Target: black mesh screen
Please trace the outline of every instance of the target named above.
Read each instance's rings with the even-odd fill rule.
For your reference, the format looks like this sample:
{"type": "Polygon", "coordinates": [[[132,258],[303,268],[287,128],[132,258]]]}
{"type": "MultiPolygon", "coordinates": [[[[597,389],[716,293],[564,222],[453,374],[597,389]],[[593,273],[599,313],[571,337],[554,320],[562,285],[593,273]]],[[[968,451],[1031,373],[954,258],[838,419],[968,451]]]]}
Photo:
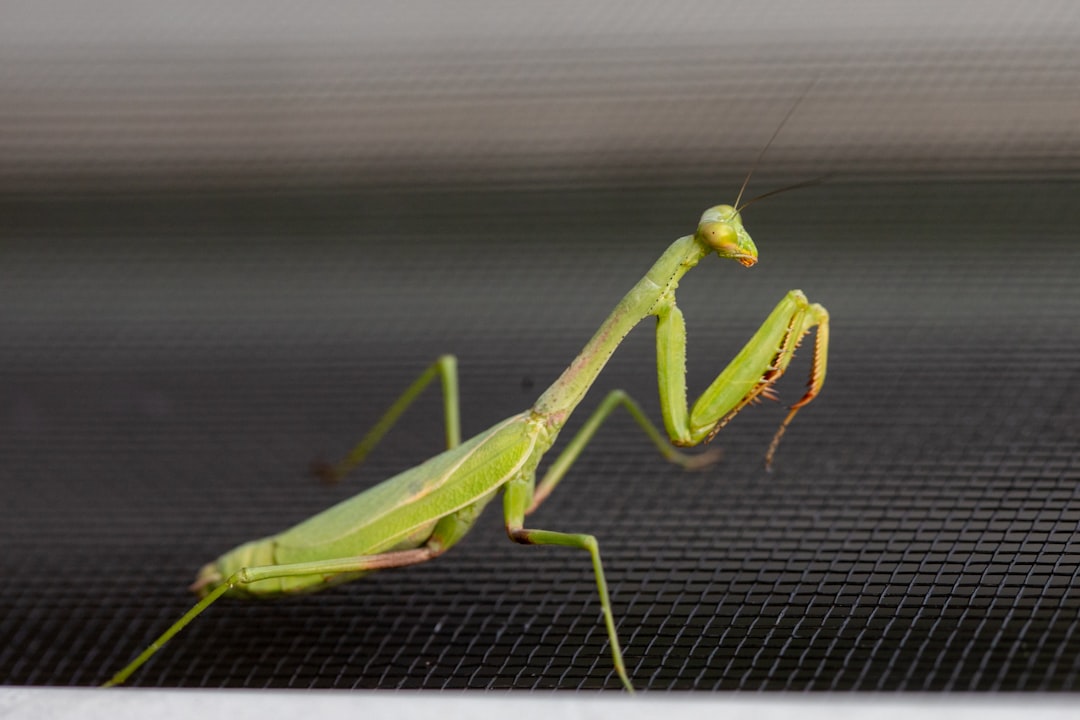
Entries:
{"type": "MultiPolygon", "coordinates": [[[[201,564],[242,541],[277,531],[439,450],[442,434],[438,395],[433,392],[408,413],[356,477],[330,488],[305,476],[309,460],[341,455],[437,354],[452,351],[460,360],[465,432],[477,431],[527,406],[567,363],[621,296],[675,236],[691,231],[702,208],[726,199],[710,189],[561,192],[314,192],[296,195],[26,198],[5,201],[0,272],[0,537],[0,680],[6,683],[87,685],[103,682],[191,605],[186,587],[201,564]]],[[[594,532],[600,540],[630,675],[641,688],[756,690],[1076,690],[1080,684],[1080,359],[1080,257],[1075,183],[856,185],[839,182],[765,201],[746,213],[762,262],[751,270],[713,259],[689,274],[678,295],[688,321],[691,394],[696,396],[789,288],[799,287],[833,313],[833,342],[826,390],[791,426],[770,474],[761,459],[784,410],[773,403],[746,411],[717,437],[725,460],[705,473],[682,473],[664,463],[625,415],[612,419],[531,524],[542,528],[594,532]]],[[[383,573],[318,595],[270,602],[221,601],[130,680],[136,685],[310,688],[617,688],[587,556],[571,549],[515,546],[504,537],[499,507],[493,505],[468,539],[434,564],[383,573]]],[[[642,326],[624,343],[584,406],[591,409],[607,389],[623,386],[658,419],[652,327],[642,326]]],[[[780,389],[787,403],[801,395],[805,351],[780,389]]]]}

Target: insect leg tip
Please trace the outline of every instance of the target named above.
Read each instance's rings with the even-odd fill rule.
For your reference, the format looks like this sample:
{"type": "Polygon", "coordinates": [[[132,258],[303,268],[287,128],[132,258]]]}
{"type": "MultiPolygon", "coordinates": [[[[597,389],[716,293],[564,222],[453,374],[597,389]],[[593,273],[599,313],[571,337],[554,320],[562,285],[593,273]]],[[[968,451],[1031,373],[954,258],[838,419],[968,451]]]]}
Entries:
{"type": "Polygon", "coordinates": [[[310,463],[309,468],[310,475],[327,484],[335,484],[341,479],[341,475],[335,466],[327,462],[321,460],[317,460],[310,463]]]}
{"type": "Polygon", "coordinates": [[[704,452],[690,456],[688,461],[685,466],[686,470],[697,471],[707,469],[721,460],[723,455],[722,449],[718,448],[710,448],[704,452]]]}

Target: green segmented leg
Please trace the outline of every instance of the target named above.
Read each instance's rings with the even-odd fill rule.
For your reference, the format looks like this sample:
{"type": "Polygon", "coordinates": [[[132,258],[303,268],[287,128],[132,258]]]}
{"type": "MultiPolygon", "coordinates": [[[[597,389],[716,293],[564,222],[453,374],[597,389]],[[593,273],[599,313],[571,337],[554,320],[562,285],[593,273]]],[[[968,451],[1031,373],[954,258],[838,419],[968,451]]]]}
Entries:
{"type": "Polygon", "coordinates": [[[363,462],[376,445],[436,376],[441,378],[443,397],[446,443],[448,450],[456,447],[461,443],[459,387],[456,356],[443,354],[419,376],[395,401],[375,424],[343,459],[334,465],[317,461],[311,465],[312,473],[328,482],[337,482],[363,462]]]}
{"type": "Polygon", "coordinates": [[[602,613],[610,644],[610,650],[616,672],[626,690],[633,694],[634,689],[627,673],[617,632],[597,539],[590,534],[575,534],[522,527],[527,508],[532,504],[532,477],[509,482],[504,495],[504,516],[507,533],[511,540],[520,544],[543,545],[558,545],[583,549],[589,553],[592,562],[602,613]]]}
{"type": "Polygon", "coordinates": [[[688,470],[702,469],[716,462],[722,454],[718,449],[711,449],[705,452],[691,455],[681,452],[672,446],[645,414],[635,400],[624,391],[618,389],[610,392],[566,447],[549,467],[537,486],[525,515],[530,514],[549,496],[605,420],[619,406],[625,407],[635,421],[643,430],[665,459],[688,470]]]}
{"type": "Polygon", "coordinates": [[[786,371],[802,338],[814,327],[818,328],[807,393],[789,409],[766,454],[766,465],[770,464],[780,439],[794,415],[820,392],[826,373],[828,339],[828,313],[821,305],[809,303],[801,291],[793,290],[784,297],[738,354],[699,397],[690,410],[687,402],[685,376],[686,341],[685,320],[673,297],[657,311],[657,365],[661,406],[665,427],[673,443],[682,446],[693,446],[711,440],[740,410],[760,397],[774,398],[771,387],[786,371]]]}
{"type": "Polygon", "coordinates": [[[242,568],[209,590],[198,580],[191,588],[197,592],[207,591],[205,596],[155,640],[138,656],[101,686],[110,687],[122,684],[167,642],[210,606],[231,590],[269,579],[312,576],[322,576],[327,580],[335,576],[348,573],[364,573],[419,564],[438,557],[455,544],[469,531],[490,498],[484,499],[440,520],[423,546],[411,549],[361,556],[337,558],[310,562],[246,567],[242,568]]]}
{"type": "Polygon", "coordinates": [[[436,557],[439,553],[425,547],[404,551],[363,557],[334,559],[309,563],[243,568],[215,587],[132,661],[101,687],[109,687],[121,684],[140,667],[169,640],[227,592],[241,586],[266,579],[324,574],[328,575],[346,572],[364,572],[395,567],[401,567],[421,563],[436,557]]]}

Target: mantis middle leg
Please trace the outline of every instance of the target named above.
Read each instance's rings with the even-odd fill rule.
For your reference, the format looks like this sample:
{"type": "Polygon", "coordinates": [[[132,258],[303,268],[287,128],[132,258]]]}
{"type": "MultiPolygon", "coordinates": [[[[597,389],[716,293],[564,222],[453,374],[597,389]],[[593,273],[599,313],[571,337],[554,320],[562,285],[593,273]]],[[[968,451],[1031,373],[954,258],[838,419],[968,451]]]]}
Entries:
{"type": "Polygon", "coordinates": [[[646,415],[634,399],[624,391],[616,389],[610,392],[570,442],[548,468],[536,487],[526,514],[531,514],[550,494],[562,479],[601,425],[616,408],[624,406],[666,460],[685,469],[694,470],[705,468],[718,460],[721,454],[718,448],[696,454],[685,454],[673,447],[646,415]]]}
{"type": "Polygon", "coordinates": [[[523,523],[524,516],[532,501],[533,477],[514,479],[507,485],[504,497],[504,513],[507,532],[510,539],[517,543],[539,545],[559,545],[583,549],[589,553],[592,563],[615,670],[624,686],[632,694],[634,689],[627,673],[616,629],[615,622],[597,540],[593,535],[524,528],[523,523]]]}

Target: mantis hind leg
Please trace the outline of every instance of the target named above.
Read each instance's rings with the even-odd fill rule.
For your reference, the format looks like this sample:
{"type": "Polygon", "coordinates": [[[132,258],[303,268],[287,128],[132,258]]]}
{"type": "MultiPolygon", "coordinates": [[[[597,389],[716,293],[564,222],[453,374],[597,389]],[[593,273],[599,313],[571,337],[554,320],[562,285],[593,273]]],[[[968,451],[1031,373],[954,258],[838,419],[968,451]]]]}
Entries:
{"type": "Polygon", "coordinates": [[[416,549],[378,555],[344,558],[315,562],[243,568],[209,591],[205,596],[155,640],[132,661],[108,680],[102,687],[118,686],[150,659],[167,642],[231,589],[262,580],[274,578],[318,574],[331,575],[346,572],[370,571],[392,567],[400,567],[425,562],[439,553],[426,546],[416,549]]]}
{"type": "Polygon", "coordinates": [[[242,568],[219,584],[209,589],[205,596],[155,640],[133,660],[105,683],[103,687],[118,686],[152,657],[162,646],[231,589],[265,580],[277,578],[321,575],[327,578],[344,573],[368,572],[423,563],[444,553],[469,531],[491,496],[488,496],[443,518],[437,523],[430,536],[420,547],[398,551],[308,562],[242,568]]]}
{"type": "Polygon", "coordinates": [[[817,332],[807,391],[799,401],[792,405],[771,443],[766,455],[766,465],[770,464],[781,437],[797,411],[815,398],[822,388],[826,375],[828,340],[828,313],[821,305],[809,303],[802,291],[793,290],[784,297],[731,363],[723,370],[690,408],[687,403],[685,379],[685,358],[686,346],[685,323],[681,312],[673,301],[658,312],[657,337],[657,361],[662,413],[668,434],[676,445],[691,446],[710,441],[743,407],[763,397],[773,398],[773,385],[787,369],[801,340],[816,326],[817,332]]]}
{"type": "Polygon", "coordinates": [[[320,462],[312,463],[311,469],[313,474],[329,482],[336,482],[362,463],[386,433],[399,419],[402,414],[417,398],[436,376],[440,377],[442,385],[447,448],[454,448],[461,443],[459,390],[456,357],[452,355],[442,355],[409,386],[359,442],[342,460],[335,464],[320,462]]]}

